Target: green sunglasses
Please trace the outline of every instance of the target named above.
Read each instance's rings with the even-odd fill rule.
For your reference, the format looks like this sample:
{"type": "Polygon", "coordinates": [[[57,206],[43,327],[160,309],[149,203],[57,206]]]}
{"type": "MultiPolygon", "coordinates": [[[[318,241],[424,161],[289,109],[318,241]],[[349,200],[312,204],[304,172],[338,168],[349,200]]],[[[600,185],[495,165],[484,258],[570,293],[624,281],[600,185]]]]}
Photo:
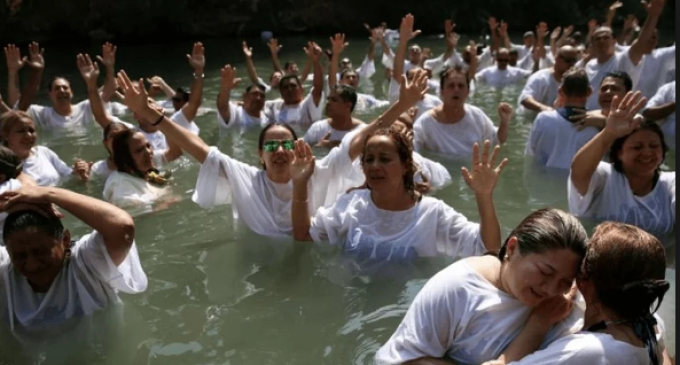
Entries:
{"type": "Polygon", "coordinates": [[[277,150],[279,146],[282,146],[284,150],[289,151],[294,149],[294,141],[292,140],[270,140],[263,143],[263,148],[264,152],[273,152],[277,150]]]}

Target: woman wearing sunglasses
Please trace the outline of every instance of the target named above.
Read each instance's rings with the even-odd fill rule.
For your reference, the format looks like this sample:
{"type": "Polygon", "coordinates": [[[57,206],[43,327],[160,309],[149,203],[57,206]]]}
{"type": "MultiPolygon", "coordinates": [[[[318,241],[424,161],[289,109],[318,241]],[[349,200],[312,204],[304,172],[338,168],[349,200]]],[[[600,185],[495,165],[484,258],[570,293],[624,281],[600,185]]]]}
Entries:
{"type": "MultiPolygon", "coordinates": [[[[196,203],[203,207],[230,203],[235,217],[242,219],[246,226],[256,233],[267,236],[282,237],[292,234],[291,215],[292,185],[290,176],[291,150],[298,135],[288,126],[277,124],[270,124],[263,129],[258,140],[258,153],[262,169],[238,161],[205,144],[203,140],[172,123],[167,122],[164,117],[146,103],[146,91],[142,83],[134,86],[123,70],[118,74],[118,80],[125,94],[125,102],[129,108],[143,117],[158,120],[158,127],[168,138],[194,157],[202,164],[193,198],[196,203]]],[[[338,196],[351,187],[362,183],[357,175],[353,173],[352,160],[360,156],[363,134],[350,141],[346,140],[340,148],[335,148],[324,158],[315,162],[313,176],[308,187],[310,194],[308,208],[314,210],[319,207],[332,204],[338,196]]],[[[384,116],[385,121],[392,122],[417,101],[426,90],[426,81],[421,77],[419,81],[402,86],[404,100],[391,108],[384,116]]]]}

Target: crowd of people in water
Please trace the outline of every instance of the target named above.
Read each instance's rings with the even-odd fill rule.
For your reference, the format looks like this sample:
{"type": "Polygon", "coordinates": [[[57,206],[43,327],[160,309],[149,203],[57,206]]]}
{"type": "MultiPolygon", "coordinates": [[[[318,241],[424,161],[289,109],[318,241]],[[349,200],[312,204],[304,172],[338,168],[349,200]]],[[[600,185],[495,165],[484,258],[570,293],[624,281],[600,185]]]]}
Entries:
{"type": "Polygon", "coordinates": [[[380,364],[671,364],[664,322],[676,320],[655,313],[669,287],[666,267],[675,268],[660,238],[675,230],[675,171],[661,168],[669,148],[675,148],[675,46],[658,48],[657,24],[666,1],[652,0],[643,4],[647,14],[642,26],[631,16],[617,35],[610,26],[620,2],[611,6],[605,22],[590,21],[585,36],[572,26],[550,30],[544,22],[524,34],[522,44],[511,44],[507,23],[489,18],[490,45],[460,44],[453,21],[444,22],[445,53],[435,56],[415,43],[414,16],[406,14],[397,30],[370,26],[370,49],[358,67],[341,55],[346,46],[344,34],[333,35],[328,51],[312,41],[306,45],[307,62],[301,70],[292,61],[280,66],[277,39],[268,41],[275,68],[266,81],[258,76],[248,44],[242,44],[248,75],[242,80],[230,64],[222,67],[215,121],[224,134],[260,129],[256,152],[261,166],[249,165],[204,142],[195,119],[202,112],[205,63],[204,45],[196,42],[187,58],[194,75],[190,90],[173,89],[159,76],[136,80],[116,67],[116,46],[106,42],[95,62],[86,54],[77,54],[77,66],[87,89],[87,99],[74,104],[70,80],[56,76],[46,84],[51,106],[33,104],[40,90],[45,62],[40,45],[32,42],[25,57],[15,45],[5,47],[9,87],[0,104],[0,202],[3,224],[0,252],[0,325],[12,328],[46,328],[73,317],[88,316],[119,300],[118,293],[142,293],[148,284],[135,242],[136,223],[126,209],[163,203],[171,177],[164,168],[186,154],[201,164],[192,200],[201,207],[230,204],[235,220],[258,235],[328,243],[339,247],[342,254],[371,265],[398,265],[421,257],[446,256],[453,263],[432,277],[418,293],[402,321],[374,358],[380,364]],[[567,172],[569,212],[547,207],[531,213],[503,238],[492,193],[508,160],[499,158],[515,109],[534,118],[524,155],[536,165],[567,172]],[[78,158],[71,166],[48,147],[37,145],[37,132],[88,133],[90,125],[99,125],[108,157],[93,163],[78,158]],[[470,162],[461,175],[476,198],[480,221],[475,223],[430,193],[451,183],[451,174],[443,165],[422,155],[424,151],[470,162]],[[499,87],[524,82],[516,107],[501,101],[494,117],[468,102],[469,97],[479,83],[499,87]],[[357,91],[362,81],[376,77],[376,50],[380,48],[390,85],[386,101],[357,91]],[[68,178],[106,180],[101,197],[91,197],[58,187],[68,178]],[[63,209],[93,230],[74,242],[61,221],[63,209]],[[383,109],[376,119],[367,124],[354,115],[356,110],[383,109]],[[602,221],[589,236],[580,218],[602,221]],[[119,119],[130,114],[135,125],[119,119]],[[307,130],[301,137],[292,126],[307,130]]]}

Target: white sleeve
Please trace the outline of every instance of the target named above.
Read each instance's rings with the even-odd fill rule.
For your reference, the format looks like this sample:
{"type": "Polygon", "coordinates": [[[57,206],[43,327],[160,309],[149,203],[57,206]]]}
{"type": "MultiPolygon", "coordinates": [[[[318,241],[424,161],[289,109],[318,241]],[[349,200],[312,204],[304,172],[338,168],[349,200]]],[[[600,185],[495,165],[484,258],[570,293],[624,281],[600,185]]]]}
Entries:
{"type": "Polygon", "coordinates": [[[368,58],[368,55],[366,55],[362,63],[359,68],[358,73],[359,73],[360,81],[370,79],[376,72],[375,61],[368,58]]]}
{"type": "Polygon", "coordinates": [[[441,253],[454,258],[463,258],[473,256],[479,256],[485,253],[487,250],[482,239],[480,229],[480,224],[470,221],[463,215],[452,208],[442,201],[438,201],[438,212],[437,217],[438,221],[437,228],[437,252],[441,253]]]}
{"type": "Polygon", "coordinates": [[[384,67],[389,69],[393,69],[393,65],[394,59],[395,58],[391,57],[384,52],[383,53],[381,61],[381,62],[384,66],[384,67]]]}
{"type": "Polygon", "coordinates": [[[647,103],[645,109],[652,107],[657,107],[675,100],[669,100],[671,94],[670,92],[672,84],[663,85],[647,103]]]}
{"type": "Polygon", "coordinates": [[[530,97],[538,101],[541,100],[546,88],[547,84],[543,82],[544,80],[541,76],[540,78],[541,73],[535,73],[529,77],[521,93],[518,101],[520,106],[523,101],[530,97]]]}
{"type": "Polygon", "coordinates": [[[104,200],[120,208],[129,208],[143,206],[146,208],[150,208],[151,204],[155,201],[157,195],[147,192],[141,191],[138,186],[135,186],[130,179],[123,177],[118,174],[111,174],[106,182],[103,193],[104,200]]]}
{"type": "Polygon", "coordinates": [[[414,151],[418,152],[422,151],[425,147],[425,143],[426,137],[423,127],[423,120],[428,117],[426,111],[414,122],[413,131],[413,145],[414,151]]]}
{"type": "Polygon", "coordinates": [[[324,137],[321,133],[323,131],[318,123],[326,123],[322,120],[316,122],[312,124],[308,130],[304,133],[303,139],[306,143],[313,147],[324,137]]]}
{"type": "Polygon", "coordinates": [[[46,153],[49,160],[61,177],[69,176],[73,173],[73,169],[70,167],[57,156],[56,153],[49,149],[50,148],[40,146],[40,148],[46,153]]]}
{"type": "Polygon", "coordinates": [[[400,86],[399,82],[392,77],[391,76],[389,83],[388,100],[390,104],[396,103],[397,102],[399,98],[400,86]]]}
{"type": "MultiPolygon", "coordinates": [[[[46,107],[39,105],[33,104],[28,107],[27,113],[31,116],[31,117],[36,125],[43,127],[46,125],[46,121],[44,117],[44,115],[46,107]]],[[[18,106],[18,101],[17,100],[17,105],[14,107],[18,106]]]]}
{"type": "Polygon", "coordinates": [[[229,109],[229,120],[226,124],[221,114],[218,109],[217,116],[219,125],[226,128],[230,128],[241,124],[242,120],[237,118],[238,107],[230,100],[228,105],[229,109]]]}
{"type": "Polygon", "coordinates": [[[223,154],[215,147],[211,147],[207,157],[199,171],[195,190],[192,197],[193,201],[203,208],[232,203],[232,192],[234,184],[239,184],[243,186],[252,186],[252,182],[256,177],[258,169],[254,166],[248,165],[233,159],[228,156],[223,154]]]}
{"type": "Polygon", "coordinates": [[[611,365],[604,353],[603,345],[593,337],[580,335],[582,336],[569,336],[561,339],[552,344],[548,348],[533,353],[525,357],[521,361],[512,362],[507,365],[579,365],[583,364],[594,365],[611,365]]]}
{"type": "Polygon", "coordinates": [[[435,189],[439,189],[451,183],[452,178],[449,172],[443,165],[439,163],[423,157],[420,163],[421,171],[429,181],[430,185],[435,189]]]}
{"type": "Polygon", "coordinates": [[[477,81],[486,82],[486,74],[489,72],[490,68],[486,68],[479,71],[475,74],[475,80],[477,81]]]}
{"type": "Polygon", "coordinates": [[[200,130],[198,126],[193,122],[188,120],[184,114],[183,109],[173,114],[170,118],[173,122],[179,125],[197,135],[199,134],[200,130]]]}
{"type": "Polygon", "coordinates": [[[347,208],[354,194],[345,194],[338,199],[333,205],[325,208],[323,207],[319,208],[312,218],[309,231],[310,235],[315,242],[327,241],[334,245],[344,242],[349,228],[350,221],[347,219],[350,215],[351,210],[347,208]]]}
{"type": "Polygon", "coordinates": [[[324,93],[321,96],[318,105],[314,103],[314,99],[312,93],[312,89],[303,101],[302,108],[302,113],[300,117],[303,124],[311,125],[314,122],[319,120],[323,118],[324,93]]]}
{"type": "Polygon", "coordinates": [[[440,358],[444,357],[452,342],[462,315],[466,309],[464,302],[465,298],[461,298],[456,280],[447,275],[445,269],[429,280],[416,296],[399,326],[389,340],[376,352],[375,363],[379,365],[402,364],[409,361],[424,357],[431,357],[440,358]]]}
{"type": "Polygon", "coordinates": [[[573,183],[570,175],[568,181],[568,201],[570,213],[576,216],[584,215],[590,208],[597,195],[603,190],[609,177],[612,173],[613,166],[611,164],[604,162],[600,162],[592,176],[586,194],[581,196],[573,183]]]}
{"type": "Polygon", "coordinates": [[[96,231],[82,237],[71,250],[73,263],[77,265],[78,269],[85,274],[86,277],[93,277],[102,284],[111,287],[112,289],[131,294],[141,293],[145,291],[148,283],[146,275],[141,265],[135,243],[134,243],[125,259],[120,265],[116,266],[110,257],[102,235],[96,231]]]}

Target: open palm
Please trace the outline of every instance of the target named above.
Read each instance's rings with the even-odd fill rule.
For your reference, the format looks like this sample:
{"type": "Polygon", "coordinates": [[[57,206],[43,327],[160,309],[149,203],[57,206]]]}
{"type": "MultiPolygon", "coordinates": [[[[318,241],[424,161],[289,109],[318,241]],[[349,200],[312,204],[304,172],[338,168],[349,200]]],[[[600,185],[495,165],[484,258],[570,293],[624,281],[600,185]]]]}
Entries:
{"type": "Polygon", "coordinates": [[[500,174],[508,162],[507,158],[502,160],[498,166],[494,167],[500,148],[498,145],[494,148],[491,158],[489,155],[491,144],[489,140],[485,140],[483,152],[480,157],[480,149],[478,143],[475,143],[473,147],[473,158],[471,171],[464,167],[462,169],[462,175],[468,186],[477,194],[491,194],[496,186],[500,174]]]}
{"type": "Polygon", "coordinates": [[[288,151],[289,157],[292,157],[289,169],[291,178],[294,183],[306,183],[311,177],[314,171],[315,163],[315,159],[310,146],[301,139],[295,141],[295,147],[293,151],[288,151]]]}

